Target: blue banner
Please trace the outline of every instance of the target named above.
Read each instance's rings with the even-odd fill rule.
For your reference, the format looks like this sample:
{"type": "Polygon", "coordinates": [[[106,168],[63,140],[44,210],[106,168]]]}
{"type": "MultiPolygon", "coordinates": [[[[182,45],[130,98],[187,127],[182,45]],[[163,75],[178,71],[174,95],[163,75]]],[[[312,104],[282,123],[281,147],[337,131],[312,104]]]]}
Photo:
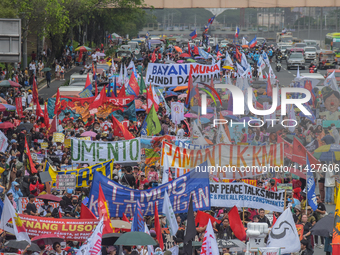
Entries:
{"type": "MultiPolygon", "coordinates": [[[[171,203],[173,207],[174,213],[186,213],[188,209],[190,196],[192,196],[194,210],[210,210],[210,196],[209,173],[200,171],[191,170],[191,171],[177,178],[172,181],[157,187],[146,190],[135,190],[122,185],[106,177],[100,173],[94,171],[92,185],[89,197],[89,208],[94,214],[98,216],[98,210],[97,205],[99,190],[99,184],[101,184],[102,189],[108,204],[110,215],[112,217],[122,217],[124,212],[127,217],[133,216],[136,208],[136,203],[138,199],[142,210],[143,216],[150,215],[154,215],[155,201],[158,205],[159,214],[163,212],[162,211],[165,191],[167,192],[170,198],[171,203]]],[[[207,169],[207,163],[205,162],[199,166],[199,169],[207,169]]]]}
{"type": "Polygon", "coordinates": [[[307,193],[308,205],[311,206],[311,207],[314,212],[317,208],[317,203],[315,191],[315,183],[313,174],[311,170],[310,161],[309,163],[308,155],[306,155],[306,164],[308,169],[307,170],[307,193]]]}

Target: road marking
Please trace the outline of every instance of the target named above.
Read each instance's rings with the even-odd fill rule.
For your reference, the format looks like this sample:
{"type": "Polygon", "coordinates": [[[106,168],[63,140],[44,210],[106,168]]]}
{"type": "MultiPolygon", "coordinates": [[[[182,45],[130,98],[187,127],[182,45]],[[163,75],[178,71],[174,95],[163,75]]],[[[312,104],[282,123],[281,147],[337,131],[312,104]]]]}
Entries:
{"type": "Polygon", "coordinates": [[[294,73],[293,76],[296,76],[294,73]]]}
{"type": "Polygon", "coordinates": [[[288,73],[291,73],[289,70],[288,73]]]}

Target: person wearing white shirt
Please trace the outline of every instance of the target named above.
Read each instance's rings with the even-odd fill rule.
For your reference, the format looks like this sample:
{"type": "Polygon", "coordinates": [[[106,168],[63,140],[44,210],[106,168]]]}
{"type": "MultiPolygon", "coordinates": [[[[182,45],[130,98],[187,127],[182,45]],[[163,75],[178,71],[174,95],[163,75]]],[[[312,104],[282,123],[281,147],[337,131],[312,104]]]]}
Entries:
{"type": "Polygon", "coordinates": [[[328,167],[328,170],[325,175],[325,183],[324,185],[326,188],[325,204],[332,204],[333,191],[335,186],[335,176],[334,167],[333,165],[328,167]]]}
{"type": "Polygon", "coordinates": [[[95,52],[93,52],[92,56],[91,54],[92,60],[92,61],[94,64],[95,66],[97,63],[97,56],[95,52]]]}
{"type": "Polygon", "coordinates": [[[27,97],[27,104],[30,105],[31,101],[32,103],[33,96],[30,92],[27,97]]]}
{"type": "Polygon", "coordinates": [[[178,136],[176,137],[183,138],[184,138],[185,134],[184,129],[183,129],[181,124],[178,124],[178,130],[176,135],[178,136]]]}
{"type": "Polygon", "coordinates": [[[22,97],[22,105],[23,111],[26,107],[26,99],[23,95],[22,97]]]}

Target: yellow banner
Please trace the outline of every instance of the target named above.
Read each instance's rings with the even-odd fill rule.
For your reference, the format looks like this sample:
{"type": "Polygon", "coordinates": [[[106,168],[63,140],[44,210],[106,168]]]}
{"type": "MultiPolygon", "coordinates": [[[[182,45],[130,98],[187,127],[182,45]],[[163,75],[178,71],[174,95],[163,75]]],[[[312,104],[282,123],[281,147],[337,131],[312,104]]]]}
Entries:
{"type": "Polygon", "coordinates": [[[50,175],[51,175],[53,187],[55,186],[56,180],[56,175],[72,174],[77,176],[76,181],[76,187],[88,187],[89,183],[89,181],[92,181],[93,177],[93,172],[95,171],[100,172],[105,176],[108,178],[112,179],[112,175],[114,168],[114,159],[107,161],[84,168],[71,170],[60,171],[56,171],[47,163],[45,167],[45,171],[49,171],[50,175]]]}

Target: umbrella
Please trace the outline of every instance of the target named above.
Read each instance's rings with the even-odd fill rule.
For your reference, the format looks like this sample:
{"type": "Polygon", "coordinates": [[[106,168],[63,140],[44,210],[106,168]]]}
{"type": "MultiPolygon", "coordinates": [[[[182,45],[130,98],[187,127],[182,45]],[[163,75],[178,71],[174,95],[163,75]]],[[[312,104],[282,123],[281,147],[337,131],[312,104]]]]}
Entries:
{"type": "Polygon", "coordinates": [[[175,92],[171,91],[166,91],[164,92],[166,99],[168,97],[177,96],[179,95],[175,92]]]}
{"type": "Polygon", "coordinates": [[[0,129],[5,129],[14,128],[14,125],[10,122],[2,122],[4,123],[0,123],[0,129]]]}
{"type": "Polygon", "coordinates": [[[97,133],[96,133],[92,131],[87,131],[83,133],[80,135],[83,137],[96,137],[97,133]]]}
{"type": "Polygon", "coordinates": [[[115,241],[114,245],[124,245],[128,246],[143,245],[155,245],[157,244],[151,236],[143,232],[127,232],[120,236],[116,242],[115,241]]]}
{"type": "Polygon", "coordinates": [[[242,45],[242,48],[248,48],[250,46],[246,45],[242,45]]]}
{"type": "Polygon", "coordinates": [[[229,240],[221,239],[217,239],[218,248],[223,249],[221,248],[226,248],[237,247],[237,246],[233,241],[229,240]]]}
{"type": "Polygon", "coordinates": [[[168,64],[172,64],[177,63],[171,60],[167,60],[163,63],[168,64]]]}
{"type": "Polygon", "coordinates": [[[0,82],[0,87],[21,87],[21,85],[13,81],[9,80],[4,80],[0,82]]]}
{"type": "Polygon", "coordinates": [[[233,70],[233,67],[229,66],[224,66],[221,68],[226,69],[233,70]]]}
{"type": "Polygon", "coordinates": [[[233,115],[228,115],[224,117],[229,118],[234,120],[239,121],[239,118],[233,115]]]}
{"type": "Polygon", "coordinates": [[[102,237],[102,245],[111,245],[116,242],[118,238],[123,234],[121,233],[110,233],[108,234],[104,234],[102,237]]]}
{"type": "MultiPolygon", "coordinates": [[[[192,241],[192,247],[201,247],[202,245],[202,243],[197,241],[192,241]]],[[[183,248],[183,243],[180,243],[179,246],[179,248],[183,248]]]]}
{"type": "Polygon", "coordinates": [[[209,113],[203,115],[200,117],[208,118],[209,119],[215,116],[213,115],[215,114],[209,113]]]}
{"type": "Polygon", "coordinates": [[[202,124],[205,124],[210,122],[211,121],[207,118],[200,118],[202,124]]]}
{"type": "Polygon", "coordinates": [[[182,53],[182,49],[180,47],[176,46],[174,46],[175,50],[178,52],[182,53]]]}
{"type": "Polygon", "coordinates": [[[91,48],[90,48],[86,46],[81,46],[77,48],[76,47],[75,51],[91,51],[91,48]]]}
{"type": "Polygon", "coordinates": [[[305,142],[296,136],[292,135],[286,135],[285,137],[285,141],[286,140],[291,143],[293,142],[294,138],[294,137],[298,140],[304,145],[305,145],[305,142]]]}
{"type": "Polygon", "coordinates": [[[112,33],[112,38],[114,39],[122,37],[116,33],[112,33]]]}
{"type": "Polygon", "coordinates": [[[186,58],[186,57],[189,58],[191,57],[191,55],[187,53],[182,53],[182,55],[181,53],[179,57],[186,58]]]}
{"type": "Polygon", "coordinates": [[[178,60],[177,63],[183,63],[185,61],[181,60],[178,60]]]}
{"type": "Polygon", "coordinates": [[[330,214],[328,215],[327,215],[321,219],[312,227],[310,231],[312,235],[322,236],[325,237],[329,237],[332,232],[333,234],[334,220],[334,214],[330,214]]]}
{"type": "Polygon", "coordinates": [[[188,85],[184,85],[186,86],[178,86],[172,91],[176,91],[174,92],[184,90],[188,89],[188,85]]]}
{"type": "Polygon", "coordinates": [[[63,238],[57,235],[53,234],[44,234],[46,235],[41,235],[37,236],[30,240],[33,242],[37,242],[41,240],[43,241],[45,245],[52,245],[56,242],[63,242],[64,240],[63,238]]]}
{"type": "Polygon", "coordinates": [[[5,106],[1,104],[0,105],[0,112],[3,112],[7,110],[5,106]]]}
{"type": "Polygon", "coordinates": [[[20,124],[17,128],[19,130],[25,130],[30,131],[33,127],[34,125],[31,123],[22,123],[24,124],[20,124]]]}
{"type": "Polygon", "coordinates": [[[7,102],[4,98],[0,97],[0,103],[7,104],[7,102]]]}
{"type": "Polygon", "coordinates": [[[222,111],[221,112],[222,116],[232,115],[234,113],[232,111],[224,110],[222,111]]]}
{"type": "Polygon", "coordinates": [[[236,246],[237,244],[237,247],[232,247],[230,248],[230,252],[240,251],[244,251],[242,250],[246,249],[246,244],[241,241],[237,239],[232,239],[228,241],[232,241],[236,246]]]}
{"type": "Polygon", "coordinates": [[[46,67],[41,70],[44,72],[51,71],[52,69],[48,67],[46,67]]]}
{"type": "Polygon", "coordinates": [[[340,160],[340,145],[332,144],[330,145],[325,145],[321,146],[314,151],[314,157],[322,161],[329,161],[340,160]]]}
{"type": "MultiPolygon", "coordinates": [[[[8,240],[4,245],[10,248],[18,249],[23,250],[30,244],[28,242],[24,240],[20,241],[14,240],[8,240]]],[[[38,245],[34,243],[32,243],[28,249],[28,250],[33,251],[41,251],[38,245]]]]}
{"type": "Polygon", "coordinates": [[[104,53],[98,52],[95,54],[100,57],[104,57],[106,55],[104,53]]]}
{"type": "Polygon", "coordinates": [[[37,198],[42,200],[46,200],[50,201],[59,202],[63,199],[61,198],[51,194],[44,194],[37,197],[37,198]]]}
{"type": "Polygon", "coordinates": [[[270,133],[275,133],[285,128],[281,125],[279,124],[276,125],[272,127],[267,128],[267,132],[270,133]]]}
{"type": "Polygon", "coordinates": [[[189,95],[185,94],[182,94],[177,97],[180,99],[185,98],[189,95]]]}
{"type": "Polygon", "coordinates": [[[186,60],[188,61],[186,62],[196,62],[196,61],[190,58],[186,60]]]}
{"type": "Polygon", "coordinates": [[[16,110],[16,106],[15,106],[8,104],[0,104],[5,107],[7,111],[12,111],[16,110]]]}
{"type": "Polygon", "coordinates": [[[131,223],[121,220],[111,220],[111,223],[112,227],[117,228],[127,229],[131,229],[131,223]]]}
{"type": "Polygon", "coordinates": [[[189,118],[196,118],[199,116],[193,113],[188,113],[184,115],[184,117],[189,118]]]}

